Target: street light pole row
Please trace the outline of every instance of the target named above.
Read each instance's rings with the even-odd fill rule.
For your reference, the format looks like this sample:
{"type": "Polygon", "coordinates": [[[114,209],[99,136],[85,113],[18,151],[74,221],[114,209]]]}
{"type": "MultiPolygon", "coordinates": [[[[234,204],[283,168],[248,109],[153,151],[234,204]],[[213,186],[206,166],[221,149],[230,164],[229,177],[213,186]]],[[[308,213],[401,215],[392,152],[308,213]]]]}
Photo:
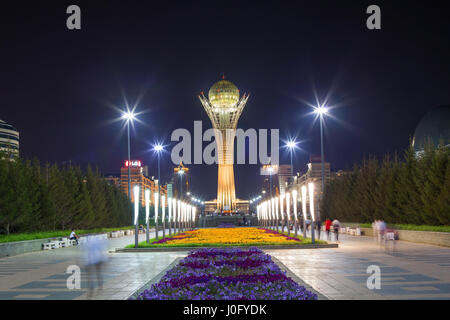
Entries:
{"type": "MultiPolygon", "coordinates": [[[[279,231],[281,223],[281,232],[284,232],[285,227],[287,227],[287,234],[290,236],[292,221],[293,223],[294,236],[297,237],[300,228],[297,208],[298,200],[297,190],[293,190],[292,192],[272,198],[263,202],[257,206],[257,216],[259,225],[276,231],[279,231]]],[[[314,199],[315,186],[313,182],[309,182],[307,190],[306,186],[302,186],[301,190],[302,194],[301,200],[302,204],[303,222],[303,236],[305,239],[307,235],[306,233],[307,207],[306,203],[307,199],[307,191],[309,192],[309,212],[311,219],[311,239],[312,243],[315,243],[315,235],[314,226],[316,218],[315,216],[314,199]]]]}

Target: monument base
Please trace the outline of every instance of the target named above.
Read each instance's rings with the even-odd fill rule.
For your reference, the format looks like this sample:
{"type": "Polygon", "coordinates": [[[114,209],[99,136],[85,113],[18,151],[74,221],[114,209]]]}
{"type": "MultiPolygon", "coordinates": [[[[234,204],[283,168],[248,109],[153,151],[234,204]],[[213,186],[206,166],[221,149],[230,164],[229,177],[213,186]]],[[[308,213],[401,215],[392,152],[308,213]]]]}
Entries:
{"type": "Polygon", "coordinates": [[[202,228],[216,227],[223,226],[257,226],[257,216],[245,215],[245,224],[244,221],[244,215],[235,214],[230,216],[203,216],[199,218],[198,222],[198,226],[202,228]]]}

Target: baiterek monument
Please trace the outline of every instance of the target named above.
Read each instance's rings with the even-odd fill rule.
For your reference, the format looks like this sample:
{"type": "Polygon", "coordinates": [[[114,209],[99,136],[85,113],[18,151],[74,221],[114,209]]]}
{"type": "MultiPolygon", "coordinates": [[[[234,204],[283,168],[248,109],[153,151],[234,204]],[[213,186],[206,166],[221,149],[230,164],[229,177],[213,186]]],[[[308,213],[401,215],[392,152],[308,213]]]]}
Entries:
{"type": "MultiPolygon", "coordinates": [[[[238,120],[245,106],[249,96],[248,94],[243,94],[241,98],[239,90],[235,85],[229,81],[222,79],[214,84],[210,89],[208,95],[207,99],[203,93],[200,94],[199,98],[212,123],[212,125],[215,130],[215,139],[217,144],[218,166],[218,175],[217,198],[215,201],[216,210],[220,212],[234,212],[239,208],[239,204],[247,203],[247,201],[239,200],[236,197],[233,165],[234,155],[234,141],[238,120]]],[[[210,204],[214,202],[209,201],[210,204]]]]}

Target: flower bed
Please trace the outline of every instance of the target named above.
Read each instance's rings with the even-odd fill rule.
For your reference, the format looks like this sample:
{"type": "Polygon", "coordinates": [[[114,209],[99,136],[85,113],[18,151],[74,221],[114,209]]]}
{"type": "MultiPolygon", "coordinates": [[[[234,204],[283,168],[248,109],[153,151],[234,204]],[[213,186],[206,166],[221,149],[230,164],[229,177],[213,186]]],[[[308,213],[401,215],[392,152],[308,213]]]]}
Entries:
{"type": "MultiPolygon", "coordinates": [[[[289,236],[272,230],[261,228],[252,227],[244,228],[230,228],[213,228],[192,230],[177,234],[173,236],[157,240],[153,240],[148,244],[144,241],[139,244],[139,247],[197,247],[220,246],[248,246],[271,245],[295,245],[310,244],[312,240],[302,238],[301,236],[297,237],[289,236]]],[[[322,241],[316,241],[317,245],[327,243],[322,241]]]]}
{"type": "Polygon", "coordinates": [[[149,290],[145,290],[137,296],[137,300],[317,300],[317,295],[307,290],[286,276],[267,254],[256,248],[245,249],[237,248],[204,248],[192,252],[177,265],[166,273],[159,283],[153,285],[149,290]]]}

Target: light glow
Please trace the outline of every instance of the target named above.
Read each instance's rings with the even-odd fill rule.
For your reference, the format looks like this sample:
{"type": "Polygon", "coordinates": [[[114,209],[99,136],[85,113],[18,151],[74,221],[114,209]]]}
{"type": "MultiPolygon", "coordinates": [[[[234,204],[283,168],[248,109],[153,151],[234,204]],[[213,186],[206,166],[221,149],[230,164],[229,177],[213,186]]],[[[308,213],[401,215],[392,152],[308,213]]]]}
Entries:
{"type": "Polygon", "coordinates": [[[134,225],[137,225],[139,212],[139,186],[135,185],[133,189],[134,193],[134,225]]]}
{"type": "Polygon", "coordinates": [[[309,192],[310,208],[310,212],[312,219],[313,223],[315,221],[314,210],[314,183],[310,182],[308,185],[309,192]]]}
{"type": "Polygon", "coordinates": [[[145,206],[146,218],[146,222],[147,224],[149,220],[150,208],[150,189],[146,189],[145,192],[145,206]]]}
{"type": "Polygon", "coordinates": [[[159,193],[155,192],[157,193],[154,193],[154,209],[155,215],[154,220],[155,218],[155,223],[156,223],[158,218],[159,204],[159,193]]]}
{"type": "Polygon", "coordinates": [[[307,190],[306,186],[303,185],[301,188],[302,198],[302,209],[303,215],[305,222],[307,219],[307,208],[306,204],[307,198],[307,190]]]}

